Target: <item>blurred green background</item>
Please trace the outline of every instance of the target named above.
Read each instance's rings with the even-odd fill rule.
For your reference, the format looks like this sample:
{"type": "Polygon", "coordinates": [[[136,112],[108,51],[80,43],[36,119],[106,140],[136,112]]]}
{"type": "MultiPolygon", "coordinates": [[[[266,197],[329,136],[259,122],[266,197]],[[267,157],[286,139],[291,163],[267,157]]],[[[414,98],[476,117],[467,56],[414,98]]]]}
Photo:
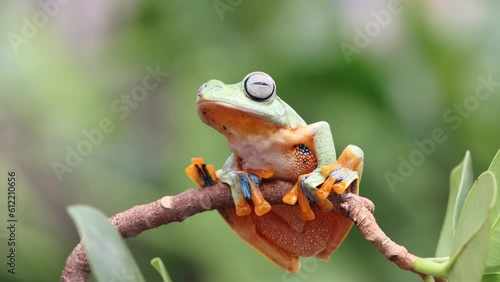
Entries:
{"type": "MultiPolygon", "coordinates": [[[[20,1],[8,0],[0,3],[0,80],[2,87],[0,91],[0,166],[4,176],[0,187],[6,187],[6,171],[16,170],[18,174],[17,275],[8,274],[2,258],[0,281],[58,281],[68,255],[79,240],[75,227],[66,212],[66,206],[78,203],[91,205],[109,215],[194,187],[183,172],[191,157],[200,156],[220,168],[229,153],[224,137],[200,122],[195,111],[196,92],[201,84],[213,78],[229,83],[239,82],[249,71],[266,71],[277,83],[278,95],[286,101],[308,122],[323,120],[330,122],[338,153],[348,144],[356,144],[364,150],[366,158],[361,193],[376,204],[376,216],[380,225],[392,239],[418,256],[433,257],[446,207],[449,173],[461,160],[467,150],[471,150],[476,176],[485,169],[500,146],[500,73],[497,67],[500,57],[498,2],[494,1],[355,1],[237,1],[233,0],[199,1],[72,1],[64,0],[20,1]],[[125,109],[117,111],[122,95],[130,95],[148,73],[147,66],[169,74],[160,84],[125,109]],[[78,147],[89,152],[59,180],[53,165],[65,164],[68,151],[78,147]],[[87,137],[81,132],[96,130],[104,119],[110,119],[114,129],[89,149],[84,147],[87,137]],[[436,128],[447,137],[424,155],[415,142],[431,139],[436,128]],[[401,176],[397,168],[412,158],[414,169],[401,176]],[[386,179],[392,173],[400,176],[397,181],[386,179]],[[484,85],[479,77],[493,81],[484,85]]],[[[421,281],[416,275],[400,270],[387,260],[354,229],[328,263],[308,259],[299,275],[289,275],[269,262],[236,236],[215,211],[143,233],[127,242],[148,281],[161,281],[148,262],[157,255],[163,259],[174,282],[275,281],[421,281]]],[[[5,251],[7,230],[0,230],[1,249],[5,251]]],[[[6,201],[2,199],[0,215],[4,218],[6,201]]]]}

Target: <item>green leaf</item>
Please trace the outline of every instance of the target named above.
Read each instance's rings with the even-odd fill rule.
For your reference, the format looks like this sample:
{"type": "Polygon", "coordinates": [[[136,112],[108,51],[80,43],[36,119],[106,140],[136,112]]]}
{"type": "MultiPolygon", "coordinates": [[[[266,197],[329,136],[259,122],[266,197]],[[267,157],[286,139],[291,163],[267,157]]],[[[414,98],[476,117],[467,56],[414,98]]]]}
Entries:
{"type": "MultiPolygon", "coordinates": [[[[488,171],[494,172],[492,173],[495,174],[496,178],[497,187],[500,187],[498,186],[500,183],[500,179],[497,177],[500,177],[500,150],[499,150],[493,159],[488,169],[488,171]]],[[[495,215],[500,216],[500,205],[496,204],[495,205],[494,210],[494,214],[497,214],[495,215]]],[[[497,199],[500,198],[500,195],[497,195],[497,199]]]]}
{"type": "Polygon", "coordinates": [[[454,262],[451,266],[451,269],[449,273],[449,282],[480,282],[485,266],[488,249],[487,241],[489,236],[489,223],[484,223],[480,227],[467,242],[463,245],[454,262]]]}
{"type": "Polygon", "coordinates": [[[460,164],[452,170],[450,177],[450,189],[447,209],[439,240],[435,256],[438,257],[444,257],[450,255],[453,239],[455,235],[455,229],[466,197],[473,183],[473,174],[471,157],[469,151],[467,151],[464,158],[460,164]]]}
{"type": "MultiPolygon", "coordinates": [[[[488,259],[487,258],[485,273],[500,273],[500,198],[500,193],[497,193],[496,201],[492,210],[491,223],[491,227],[489,244],[488,259]]],[[[500,187],[500,151],[498,151],[491,164],[487,171],[493,172],[496,178],[496,182],[497,188],[500,187]]],[[[497,281],[500,281],[500,275],[499,278],[497,281]]]]}
{"type": "Polygon", "coordinates": [[[92,272],[98,281],[105,282],[132,281],[145,281],[137,265],[119,232],[112,226],[105,215],[94,208],[83,205],[75,205],[68,207],[68,212],[72,218],[76,225],[79,235],[83,239],[86,252],[91,268],[92,272]]]}
{"type": "MultiPolygon", "coordinates": [[[[500,220],[496,214],[497,217],[490,231],[489,246],[488,257],[487,259],[485,273],[493,273],[500,272],[500,220]]],[[[497,203],[499,202],[497,198],[497,203]]],[[[493,217],[496,216],[492,214],[493,217]]]]}
{"type": "Polygon", "coordinates": [[[153,258],[151,261],[151,265],[158,271],[161,276],[163,280],[163,282],[171,282],[171,280],[165,267],[161,259],[157,257],[158,258],[153,258]]]}
{"type": "Polygon", "coordinates": [[[493,274],[488,274],[484,275],[481,281],[482,282],[496,282],[500,281],[500,273],[491,273],[493,274]]]}
{"type": "Polygon", "coordinates": [[[488,242],[490,231],[490,215],[496,195],[496,179],[492,172],[487,171],[481,175],[471,189],[469,194],[465,202],[456,228],[454,241],[452,247],[452,253],[448,267],[450,269],[449,276],[450,281],[455,282],[477,282],[481,281],[485,267],[488,251],[488,242]]]}

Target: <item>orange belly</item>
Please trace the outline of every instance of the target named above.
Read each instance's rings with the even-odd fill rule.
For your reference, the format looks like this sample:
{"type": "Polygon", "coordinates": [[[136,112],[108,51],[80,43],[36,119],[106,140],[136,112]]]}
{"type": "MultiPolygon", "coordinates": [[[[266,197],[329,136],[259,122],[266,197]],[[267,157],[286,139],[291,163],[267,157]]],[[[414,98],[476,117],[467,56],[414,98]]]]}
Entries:
{"type": "Polygon", "coordinates": [[[257,216],[253,214],[241,217],[236,215],[234,208],[230,208],[219,211],[234,231],[245,241],[266,257],[281,267],[291,272],[296,272],[300,267],[299,257],[309,257],[315,255],[318,259],[328,260],[331,253],[337,249],[344,239],[352,226],[352,222],[335,211],[323,212],[317,208],[315,204],[310,204],[315,214],[315,219],[311,221],[302,221],[299,216],[299,210],[297,205],[292,206],[284,204],[273,205],[270,212],[262,216],[257,216]]]}

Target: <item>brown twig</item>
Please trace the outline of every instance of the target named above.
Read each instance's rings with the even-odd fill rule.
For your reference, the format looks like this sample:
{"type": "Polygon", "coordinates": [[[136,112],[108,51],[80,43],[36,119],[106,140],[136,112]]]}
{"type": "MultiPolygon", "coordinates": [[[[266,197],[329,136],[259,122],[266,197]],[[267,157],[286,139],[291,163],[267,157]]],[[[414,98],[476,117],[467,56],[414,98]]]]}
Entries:
{"type": "MultiPolygon", "coordinates": [[[[229,186],[223,183],[219,183],[214,186],[202,189],[189,189],[175,196],[166,196],[154,202],[148,204],[137,206],[111,217],[110,221],[119,231],[124,238],[136,236],[142,232],[151,229],[173,222],[180,222],[191,216],[205,211],[217,209],[234,205],[232,199],[229,186]]],[[[374,205],[370,200],[351,193],[339,195],[333,194],[328,198],[334,205],[336,210],[353,221],[366,239],[376,247],[391,261],[402,269],[415,272],[412,267],[417,257],[409,252],[403,247],[395,243],[387,237],[377,224],[373,215],[374,205]]],[[[81,282],[89,280],[90,268],[81,241],[75,248],[68,258],[61,277],[61,281],[81,282]]],[[[292,183],[277,180],[270,182],[263,182],[261,188],[265,199],[272,204],[282,203],[281,199],[291,187],[292,183]]]]}

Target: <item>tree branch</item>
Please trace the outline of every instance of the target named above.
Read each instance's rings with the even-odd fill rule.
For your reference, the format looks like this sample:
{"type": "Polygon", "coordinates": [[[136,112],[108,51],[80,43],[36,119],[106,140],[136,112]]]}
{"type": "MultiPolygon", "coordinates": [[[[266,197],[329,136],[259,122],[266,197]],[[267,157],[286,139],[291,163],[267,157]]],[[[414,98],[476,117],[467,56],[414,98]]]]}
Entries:
{"type": "MultiPolygon", "coordinates": [[[[193,215],[206,211],[218,209],[234,205],[229,186],[224,183],[219,183],[213,186],[202,189],[189,189],[175,196],[166,196],[154,202],[145,205],[135,206],[128,210],[110,217],[110,221],[119,231],[124,238],[134,237],[146,230],[152,229],[173,222],[180,222],[193,215]]],[[[417,257],[409,252],[403,247],[395,243],[380,229],[373,215],[374,205],[370,200],[351,193],[346,193],[339,195],[332,193],[328,199],[334,204],[336,210],[344,216],[350,218],[357,226],[365,238],[384,254],[386,258],[393,262],[402,269],[415,272],[412,267],[417,257]]],[[[90,269],[82,242],[80,242],[69,256],[61,277],[61,282],[83,282],[88,280],[90,269]]],[[[294,183],[276,180],[271,182],[263,181],[261,186],[262,194],[271,205],[282,203],[282,198],[291,188],[294,183]]]]}

